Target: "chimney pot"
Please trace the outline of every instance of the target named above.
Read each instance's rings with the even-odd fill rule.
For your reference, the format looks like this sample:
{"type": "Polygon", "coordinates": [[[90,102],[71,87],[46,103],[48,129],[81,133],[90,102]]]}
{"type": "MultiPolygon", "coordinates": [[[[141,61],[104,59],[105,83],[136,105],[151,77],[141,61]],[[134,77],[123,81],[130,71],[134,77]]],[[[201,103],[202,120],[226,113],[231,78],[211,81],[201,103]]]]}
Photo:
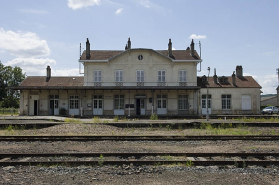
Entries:
{"type": "Polygon", "coordinates": [[[232,78],[232,82],[235,87],[236,85],[236,78],[235,71],[233,71],[232,78]]]}
{"type": "Polygon", "coordinates": [[[194,56],[194,43],[193,38],[190,46],[191,48],[191,56],[194,56]]]}
{"type": "Polygon", "coordinates": [[[241,65],[240,66],[236,66],[236,76],[239,77],[243,77],[243,69],[241,65]]]}
{"type": "Polygon", "coordinates": [[[87,37],[86,48],[86,59],[90,59],[91,58],[90,53],[90,43],[88,38],[87,37]]]}
{"type": "Polygon", "coordinates": [[[174,56],[172,54],[172,44],[171,39],[169,39],[168,48],[168,53],[169,57],[170,57],[174,56]]]}
{"type": "Polygon", "coordinates": [[[46,81],[48,82],[51,77],[51,70],[50,66],[47,66],[46,71],[46,81]]]}
{"type": "Polygon", "coordinates": [[[216,68],[214,68],[214,77],[213,75],[214,83],[218,84],[216,83],[218,83],[218,78],[216,74],[216,68]]]}
{"type": "Polygon", "coordinates": [[[128,40],[128,49],[131,49],[131,42],[129,37],[128,40]]]}

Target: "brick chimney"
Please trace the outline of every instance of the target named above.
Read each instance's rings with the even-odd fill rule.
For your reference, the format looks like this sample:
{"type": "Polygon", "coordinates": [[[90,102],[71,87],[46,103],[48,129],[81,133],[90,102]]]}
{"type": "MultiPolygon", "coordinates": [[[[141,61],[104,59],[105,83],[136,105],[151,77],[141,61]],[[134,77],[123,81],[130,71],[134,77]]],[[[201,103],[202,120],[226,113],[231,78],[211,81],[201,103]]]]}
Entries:
{"type": "Polygon", "coordinates": [[[131,49],[131,42],[129,37],[128,40],[128,49],[131,49]]]}
{"type": "Polygon", "coordinates": [[[90,43],[88,38],[87,37],[86,48],[86,59],[90,59],[91,55],[90,57],[90,43]]]}
{"type": "Polygon", "coordinates": [[[170,57],[174,56],[172,54],[172,44],[171,39],[169,39],[168,48],[168,56],[170,57]]]}
{"type": "Polygon", "coordinates": [[[216,68],[214,68],[214,77],[213,75],[214,83],[218,84],[216,83],[218,83],[218,79],[216,73],[216,68]]]}
{"type": "Polygon", "coordinates": [[[48,82],[51,77],[51,70],[50,66],[47,66],[46,71],[46,82],[48,82]]]}
{"type": "Polygon", "coordinates": [[[193,38],[190,46],[191,48],[191,56],[194,56],[194,43],[193,38]]]}
{"type": "Polygon", "coordinates": [[[235,70],[232,75],[232,83],[235,87],[236,85],[236,79],[235,70]]]}
{"type": "Polygon", "coordinates": [[[239,77],[243,77],[243,69],[241,65],[240,66],[236,66],[236,76],[239,77]]]}

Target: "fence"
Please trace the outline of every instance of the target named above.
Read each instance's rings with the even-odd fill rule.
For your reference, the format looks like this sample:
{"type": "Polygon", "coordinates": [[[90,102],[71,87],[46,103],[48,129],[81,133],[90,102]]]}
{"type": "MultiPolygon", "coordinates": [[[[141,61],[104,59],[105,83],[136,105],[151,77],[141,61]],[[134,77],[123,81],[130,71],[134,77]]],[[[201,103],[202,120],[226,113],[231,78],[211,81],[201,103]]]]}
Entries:
{"type": "Polygon", "coordinates": [[[10,108],[0,108],[0,114],[9,115],[13,114],[12,113],[12,110],[14,115],[19,113],[19,109],[12,108],[14,109],[10,108]]]}

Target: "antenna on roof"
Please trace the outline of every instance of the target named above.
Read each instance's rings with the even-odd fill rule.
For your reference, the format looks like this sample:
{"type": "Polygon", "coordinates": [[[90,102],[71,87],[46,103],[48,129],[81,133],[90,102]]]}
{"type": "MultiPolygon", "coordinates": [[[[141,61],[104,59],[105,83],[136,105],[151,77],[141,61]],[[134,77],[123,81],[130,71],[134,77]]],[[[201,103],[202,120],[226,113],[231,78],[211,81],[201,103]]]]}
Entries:
{"type": "Polygon", "coordinates": [[[81,42],[80,44],[80,60],[81,58],[81,42]]]}
{"type": "Polygon", "coordinates": [[[201,57],[201,42],[199,41],[200,54],[200,59],[201,57]]]}

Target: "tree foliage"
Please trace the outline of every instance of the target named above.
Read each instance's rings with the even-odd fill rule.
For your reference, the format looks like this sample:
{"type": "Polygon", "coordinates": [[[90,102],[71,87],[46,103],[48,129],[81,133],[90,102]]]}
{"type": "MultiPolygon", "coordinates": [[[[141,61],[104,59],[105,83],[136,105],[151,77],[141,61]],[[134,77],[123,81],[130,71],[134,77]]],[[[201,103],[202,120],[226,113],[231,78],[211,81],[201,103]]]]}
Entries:
{"type": "Polygon", "coordinates": [[[16,66],[14,67],[9,66],[5,66],[0,62],[0,106],[5,108],[12,107],[12,106],[18,109],[19,105],[20,92],[18,91],[8,89],[6,88],[10,86],[14,87],[19,86],[21,82],[25,79],[25,74],[22,73],[22,69],[21,68],[16,66]]]}

